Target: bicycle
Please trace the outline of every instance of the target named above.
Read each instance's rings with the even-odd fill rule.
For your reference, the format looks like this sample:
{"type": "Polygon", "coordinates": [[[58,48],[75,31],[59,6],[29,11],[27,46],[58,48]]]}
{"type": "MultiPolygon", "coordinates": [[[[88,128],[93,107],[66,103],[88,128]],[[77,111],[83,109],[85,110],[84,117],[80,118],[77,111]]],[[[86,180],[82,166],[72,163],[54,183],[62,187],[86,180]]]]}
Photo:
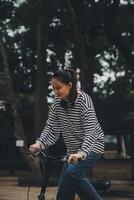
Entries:
{"type": "MultiPolygon", "coordinates": [[[[37,195],[38,200],[45,200],[45,195],[46,189],[48,185],[49,180],[51,175],[52,165],[53,162],[59,162],[63,163],[68,160],[67,159],[66,156],[62,155],[61,156],[57,155],[53,155],[49,154],[44,151],[38,151],[35,156],[39,158],[40,161],[39,164],[40,169],[41,173],[42,178],[43,176],[43,181],[42,183],[40,192],[38,196],[37,195]]],[[[111,186],[111,182],[108,180],[99,180],[93,181],[93,180],[91,181],[95,188],[95,189],[103,192],[107,192],[110,188],[111,186]]],[[[28,187],[27,200],[29,200],[29,194],[30,186],[28,187]]]]}
{"type": "MultiPolygon", "coordinates": [[[[41,187],[40,194],[36,197],[40,200],[45,200],[45,194],[51,174],[53,162],[59,162],[57,163],[61,162],[61,164],[65,162],[66,161],[66,157],[63,155],[59,156],[59,155],[52,154],[52,153],[50,150],[51,153],[48,153],[49,151],[44,150],[43,152],[43,150],[41,151],[36,152],[36,154],[32,154],[32,155],[35,159],[38,158],[39,158],[38,162],[41,174],[41,177],[43,177],[43,181],[41,185],[41,187]]],[[[30,178],[28,186],[27,196],[27,200],[29,200],[29,194],[31,185],[32,186],[34,178],[37,175],[35,174],[31,177],[33,178],[30,178]]],[[[36,185],[35,182],[34,185],[36,185]]],[[[38,183],[37,184],[38,186],[38,183]]]]}

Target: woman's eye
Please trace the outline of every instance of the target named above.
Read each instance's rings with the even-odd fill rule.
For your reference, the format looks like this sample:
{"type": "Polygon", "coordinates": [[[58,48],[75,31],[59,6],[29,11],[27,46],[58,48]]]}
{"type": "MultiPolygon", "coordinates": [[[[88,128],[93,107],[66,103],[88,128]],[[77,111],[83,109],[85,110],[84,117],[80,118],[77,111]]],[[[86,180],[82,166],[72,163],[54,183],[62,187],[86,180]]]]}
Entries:
{"type": "Polygon", "coordinates": [[[60,90],[61,88],[62,87],[58,88],[52,88],[55,90],[60,90]]]}

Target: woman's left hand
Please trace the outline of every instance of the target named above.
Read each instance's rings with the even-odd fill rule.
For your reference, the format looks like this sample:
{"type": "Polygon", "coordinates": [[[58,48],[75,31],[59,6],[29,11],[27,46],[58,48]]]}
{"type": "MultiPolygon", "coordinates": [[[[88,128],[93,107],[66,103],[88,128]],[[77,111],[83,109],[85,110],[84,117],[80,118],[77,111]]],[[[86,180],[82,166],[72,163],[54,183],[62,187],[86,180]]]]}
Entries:
{"type": "Polygon", "coordinates": [[[70,155],[68,159],[68,163],[74,164],[83,159],[83,155],[82,154],[78,152],[79,153],[71,154],[70,155]]]}

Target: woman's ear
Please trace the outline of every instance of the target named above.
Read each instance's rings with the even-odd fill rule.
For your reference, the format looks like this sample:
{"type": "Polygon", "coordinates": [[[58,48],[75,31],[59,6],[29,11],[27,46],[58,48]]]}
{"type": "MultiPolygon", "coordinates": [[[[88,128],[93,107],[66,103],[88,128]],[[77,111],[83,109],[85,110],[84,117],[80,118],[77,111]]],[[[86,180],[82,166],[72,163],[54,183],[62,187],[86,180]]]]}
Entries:
{"type": "Polygon", "coordinates": [[[69,89],[73,88],[72,87],[72,82],[68,82],[70,83],[67,85],[69,85],[69,89]]]}

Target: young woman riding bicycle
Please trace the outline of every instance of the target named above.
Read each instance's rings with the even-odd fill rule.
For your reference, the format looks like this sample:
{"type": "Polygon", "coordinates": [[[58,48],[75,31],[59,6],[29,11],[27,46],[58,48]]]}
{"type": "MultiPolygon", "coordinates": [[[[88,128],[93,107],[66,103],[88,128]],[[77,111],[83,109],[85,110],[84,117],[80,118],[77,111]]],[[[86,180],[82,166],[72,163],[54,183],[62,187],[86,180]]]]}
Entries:
{"type": "Polygon", "coordinates": [[[65,161],[63,167],[59,183],[59,187],[56,199],[59,200],[73,200],[77,193],[81,200],[100,200],[102,199],[93,186],[89,178],[87,178],[87,174],[89,173],[89,169],[95,166],[98,161],[104,153],[104,134],[97,119],[93,103],[91,97],[86,93],[77,89],[77,81],[76,74],[73,70],[69,69],[67,70],[59,70],[55,72],[52,78],[52,83],[53,89],[55,93],[55,97],[52,105],[46,125],[40,136],[36,141],[36,143],[31,145],[29,149],[33,154],[40,149],[44,149],[56,143],[61,134],[65,143],[67,151],[66,155],[67,161],[65,161]]]}

